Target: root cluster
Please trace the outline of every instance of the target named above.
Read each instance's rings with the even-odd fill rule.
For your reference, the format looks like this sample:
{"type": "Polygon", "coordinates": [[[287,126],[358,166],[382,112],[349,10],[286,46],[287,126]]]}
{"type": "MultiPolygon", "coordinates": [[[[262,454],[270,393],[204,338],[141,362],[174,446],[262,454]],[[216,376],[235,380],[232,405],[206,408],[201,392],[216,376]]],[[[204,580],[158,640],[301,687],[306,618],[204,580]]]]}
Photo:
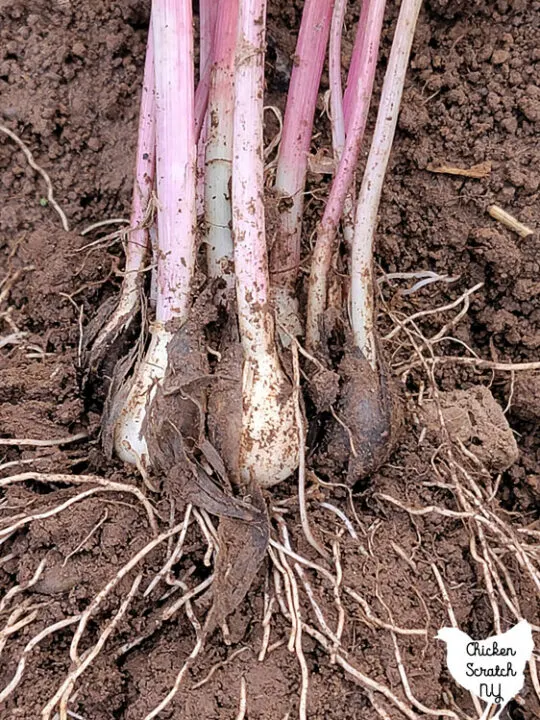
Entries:
{"type": "MultiPolygon", "coordinates": [[[[445,691],[442,707],[430,707],[417,693],[407,660],[410,651],[424,653],[441,624],[457,625],[452,579],[446,575],[443,563],[424,538],[418,519],[428,516],[461,523],[469,538],[468,549],[478,586],[490,609],[493,632],[499,634],[523,617],[534,620],[534,606],[540,596],[539,530],[501,510],[496,497],[505,460],[499,460],[499,474],[495,478],[465,439],[453,430],[436,378],[439,342],[463,316],[471,293],[466,293],[456,303],[428,312],[446,317],[445,324],[435,336],[424,336],[419,315],[402,318],[387,312],[393,327],[385,337],[396,369],[419,390],[408,398],[418,421],[418,439],[422,443],[434,427],[424,430],[421,421],[435,412],[438,423],[436,448],[431,458],[431,478],[416,480],[419,487],[428,488],[439,501],[425,504],[375,488],[373,496],[381,511],[393,510],[408,516],[418,539],[414,552],[397,542],[382,542],[380,518],[366,528],[359,518],[351,488],[340,485],[340,501],[333,497],[335,489],[306,468],[303,417],[299,404],[298,342],[292,344],[298,430],[302,453],[297,496],[271,501],[269,546],[264,571],[264,604],[255,652],[260,664],[283,643],[297,659],[299,673],[298,718],[307,718],[310,699],[310,658],[306,655],[305,638],[310,637],[327,657],[330,666],[337,666],[364,691],[366,700],[381,718],[433,716],[460,719],[483,715],[479,702],[474,696],[469,704],[445,691]],[[433,617],[433,598],[425,597],[413,581],[412,585],[426,616],[422,627],[404,627],[378,576],[389,547],[416,577],[420,564],[430,572],[442,612],[433,617]],[[360,625],[391,646],[400,683],[391,686],[365,669],[355,649],[355,635],[360,625]],[[355,585],[346,556],[351,549],[364,558],[363,574],[376,577],[371,598],[366,596],[355,585]],[[517,573],[532,595],[526,605],[517,587],[517,573]],[[315,509],[325,517],[315,528],[311,518],[315,509]],[[446,320],[447,313],[457,309],[455,317],[446,320]]],[[[134,506],[145,516],[151,539],[116,572],[80,613],[43,625],[48,603],[31,591],[45,572],[48,560],[45,556],[26,582],[11,586],[0,600],[0,655],[8,656],[13,646],[11,678],[0,690],[0,703],[7,703],[27,676],[30,659],[44,641],[71,633],[69,669],[44,702],[41,720],[79,718],[80,680],[113,637],[135,600],[147,602],[148,612],[144,630],[116,649],[116,657],[123,657],[160,632],[166,624],[183,612],[193,629],[195,640],[191,653],[180,663],[175,683],[145,719],[158,717],[183,687],[202,687],[225,663],[232,662],[247,649],[235,649],[204,678],[193,684],[189,676],[203,654],[211,632],[221,632],[227,642],[226,611],[217,617],[212,596],[219,584],[212,569],[223,550],[223,534],[209,513],[185,502],[181,520],[172,511],[167,528],[147,494],[136,486],[90,475],[46,474],[32,471],[0,478],[2,490],[24,484],[71,487],[70,495],[51,507],[50,495],[38,496],[29,506],[14,512],[4,507],[0,527],[0,543],[5,549],[1,565],[12,560],[11,543],[32,524],[70,511],[74,504],[111,494],[134,506]],[[186,551],[186,536],[190,528],[197,533],[209,572],[203,581],[194,581],[190,572],[179,578],[174,570],[186,551]],[[145,559],[158,548],[164,557],[161,569],[150,579],[144,571],[145,559]],[[126,591],[113,611],[108,609],[113,590],[126,578],[126,591]],[[99,615],[99,635],[89,628],[99,615]],[[24,633],[25,645],[16,640],[24,633]]],[[[251,689],[243,676],[240,681],[237,718],[244,718],[249,711],[251,689]]],[[[530,665],[531,686],[540,700],[540,686],[534,657],[530,665]]],[[[0,467],[6,473],[11,462],[0,467]]]]}
{"type": "MultiPolygon", "coordinates": [[[[264,574],[264,602],[256,655],[261,664],[282,644],[297,659],[299,672],[298,718],[307,719],[310,699],[310,663],[305,651],[305,637],[311,638],[326,655],[330,666],[338,667],[363,689],[367,701],[381,718],[433,716],[469,720],[471,713],[446,690],[443,707],[432,708],[416,693],[405,650],[424,653],[441,623],[458,626],[452,581],[422,533],[418,519],[432,516],[460,523],[468,535],[468,550],[480,592],[490,610],[493,632],[498,634],[528,615],[535,633],[540,633],[534,614],[540,595],[540,530],[502,509],[497,501],[502,472],[516,459],[516,445],[503,419],[494,419],[489,404],[468,403],[467,414],[479,407],[492,426],[479,435],[481,452],[469,443],[470,430],[464,432],[459,412],[468,401],[462,390],[450,397],[440,391],[436,373],[442,365],[453,363],[511,375],[512,385],[515,372],[540,370],[540,363],[507,363],[483,360],[451,333],[467,312],[477,284],[449,304],[404,315],[389,309],[381,298],[388,330],[382,341],[392,371],[408,389],[410,411],[417,417],[419,445],[432,435],[431,478],[414,480],[419,487],[432,491],[429,505],[374,488],[373,496],[382,512],[391,508],[407,516],[418,540],[413,552],[394,541],[386,543],[380,539],[383,522],[379,516],[367,529],[359,518],[351,487],[338,486],[348,501],[334,500],[335,486],[315,476],[306,463],[306,431],[301,400],[299,351],[324,377],[312,399],[331,412],[354,464],[379,465],[380,458],[362,458],[365,447],[355,447],[353,438],[363,437],[358,427],[352,432],[332,403],[338,390],[330,373],[291,337],[294,412],[300,452],[297,495],[272,502],[267,523],[271,535],[263,538],[260,547],[268,548],[264,574]],[[423,627],[403,627],[379,579],[379,570],[390,548],[415,576],[421,564],[429,570],[442,610],[438,617],[432,617],[433,598],[425,598],[413,580],[412,586],[426,617],[423,627]],[[355,637],[358,624],[391,645],[399,680],[391,686],[368,673],[356,651],[355,637]],[[356,586],[345,557],[350,549],[363,558],[363,574],[376,577],[369,600],[356,586]],[[423,328],[424,321],[442,318],[439,330],[429,335],[423,328]],[[467,355],[443,355],[440,348],[458,345],[467,355]],[[324,521],[315,527],[311,519],[313,510],[324,511],[324,521]],[[498,438],[495,450],[487,445],[490,435],[498,438]],[[527,604],[517,581],[529,591],[527,604]]],[[[115,656],[120,659],[158,634],[167,623],[184,613],[196,637],[192,651],[179,666],[174,685],[144,720],[157,717],[175,698],[203,653],[210,634],[219,631],[228,642],[227,616],[243,598],[245,588],[235,596],[233,586],[225,600],[219,597],[235,566],[226,562],[229,519],[244,521],[263,512],[255,505],[226,500],[211,496],[220,524],[188,494],[178,521],[173,504],[167,526],[146,493],[137,486],[91,475],[49,474],[32,471],[9,475],[13,467],[37,462],[39,457],[0,463],[2,493],[19,486],[69,489],[58,503],[54,493],[38,494],[27,504],[13,508],[5,498],[0,506],[0,567],[18,559],[13,542],[32,525],[71,511],[74,505],[109,495],[140,509],[151,537],[100,589],[81,612],[48,622],[48,603],[37,591],[50,561],[44,555],[26,581],[14,582],[0,599],[0,659],[9,658],[10,677],[0,691],[0,705],[7,704],[28,676],[28,665],[43,643],[70,635],[68,670],[43,702],[41,720],[79,720],[80,681],[115,634],[136,600],[147,602],[144,628],[116,649],[115,656]],[[175,568],[187,553],[186,540],[189,529],[197,532],[207,573],[205,579],[194,580],[195,566],[178,578],[175,568]],[[148,579],[144,561],[158,549],[164,556],[161,569],[148,579]],[[125,580],[126,589],[116,607],[109,609],[114,590],[125,580]],[[99,632],[92,631],[92,623],[99,617],[99,632]]],[[[0,347],[23,345],[28,357],[45,352],[29,344],[5,307],[11,288],[31,266],[0,279],[0,319],[8,332],[0,337],[0,347]]],[[[54,199],[50,178],[35,162],[24,142],[2,125],[0,131],[17,144],[47,185],[48,199],[67,229],[67,220],[54,199]]],[[[85,433],[47,441],[24,438],[0,440],[0,445],[44,447],[82,441],[85,433]]],[[[250,687],[243,676],[240,683],[237,719],[242,720],[249,713],[250,687]]],[[[247,650],[238,648],[190,688],[201,688],[221,668],[247,650]]],[[[82,549],[108,518],[106,512],[65,560],[82,549]]],[[[540,701],[540,684],[534,655],[529,668],[532,688],[540,701]]],[[[252,523],[244,539],[246,547],[263,525],[252,523]]],[[[410,292],[428,283],[453,280],[442,276],[422,279],[410,292]]],[[[185,454],[183,469],[206,472],[185,454]]],[[[261,558],[246,555],[254,578],[261,558]]],[[[476,697],[470,699],[477,717],[486,717],[476,697]]],[[[204,459],[212,466],[210,447],[204,459]]]]}

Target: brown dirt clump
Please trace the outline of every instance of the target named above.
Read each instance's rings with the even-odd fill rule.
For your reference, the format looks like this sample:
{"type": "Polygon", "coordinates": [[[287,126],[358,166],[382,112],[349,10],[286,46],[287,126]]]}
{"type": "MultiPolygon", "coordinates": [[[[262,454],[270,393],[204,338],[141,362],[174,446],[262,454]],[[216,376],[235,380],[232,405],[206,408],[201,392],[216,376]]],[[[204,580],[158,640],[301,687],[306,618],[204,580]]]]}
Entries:
{"type": "Polygon", "coordinates": [[[442,419],[451,441],[463,443],[483,467],[495,472],[505,471],[515,463],[519,455],[517,443],[501,407],[496,401],[488,388],[483,386],[476,386],[469,389],[440,393],[437,399],[424,406],[422,415],[427,428],[436,428],[439,420],[437,402],[440,406],[442,419]]]}

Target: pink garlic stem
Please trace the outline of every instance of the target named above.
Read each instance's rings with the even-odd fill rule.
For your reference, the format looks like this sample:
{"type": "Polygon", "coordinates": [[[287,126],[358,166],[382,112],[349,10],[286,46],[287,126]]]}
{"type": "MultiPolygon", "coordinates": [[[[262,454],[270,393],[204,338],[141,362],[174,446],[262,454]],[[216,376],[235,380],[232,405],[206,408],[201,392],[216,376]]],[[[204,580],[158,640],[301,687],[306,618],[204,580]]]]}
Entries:
{"type": "Polygon", "coordinates": [[[152,463],[145,435],[145,421],[159,384],[163,381],[168,365],[168,347],[176,328],[170,324],[175,319],[179,325],[187,321],[190,305],[190,288],[195,262],[195,176],[196,142],[195,138],[193,50],[191,0],[154,0],[152,8],[152,22],[155,80],[156,152],[156,178],[158,202],[157,223],[157,287],[156,320],[152,325],[150,342],[144,358],[137,365],[128,395],[118,416],[114,430],[114,443],[117,454],[123,461],[136,465],[144,477],[152,463]]]}
{"type": "Polygon", "coordinates": [[[277,163],[275,186],[278,196],[291,199],[290,207],[284,207],[280,214],[280,225],[277,236],[271,251],[270,260],[273,285],[288,287],[293,295],[300,262],[300,246],[305,182],[313,123],[321,76],[328,40],[332,10],[332,0],[306,0],[304,7],[295,53],[289,88],[277,163]]]}
{"type": "Polygon", "coordinates": [[[370,4],[374,0],[363,0],[351,59],[343,101],[344,109],[345,130],[348,132],[354,101],[354,97],[361,86],[359,85],[360,61],[363,51],[363,45],[366,39],[366,27],[370,4]]]}
{"type": "Polygon", "coordinates": [[[274,324],[269,305],[269,282],[265,231],[263,137],[264,50],[266,0],[241,0],[240,8],[236,60],[234,121],[234,162],[232,186],[232,202],[238,310],[244,352],[249,355],[274,352],[274,324]]]}
{"type": "MultiPolygon", "coordinates": [[[[336,0],[334,7],[330,32],[329,55],[330,112],[332,136],[332,144],[335,163],[339,164],[344,149],[346,136],[341,71],[341,63],[342,35],[347,6],[347,0],[336,0]]],[[[345,198],[342,217],[342,230],[344,240],[347,246],[351,245],[354,232],[354,177],[350,189],[345,198]]]]}
{"type": "Polygon", "coordinates": [[[155,88],[154,69],[154,59],[152,29],[150,25],[147,46],[140,109],[134,186],[132,200],[132,208],[129,227],[133,228],[127,239],[125,271],[126,275],[126,281],[142,269],[148,248],[148,228],[142,227],[150,200],[154,182],[155,164],[155,111],[154,92],[155,88]]]}
{"type": "Polygon", "coordinates": [[[196,208],[197,218],[200,219],[204,214],[205,177],[205,159],[208,128],[208,116],[206,110],[200,125],[200,132],[197,133],[197,119],[196,122],[197,148],[197,173],[196,196],[196,208]]]}
{"type": "MultiPolygon", "coordinates": [[[[202,216],[204,211],[204,162],[206,139],[206,125],[205,121],[206,115],[210,80],[211,62],[211,58],[207,58],[204,67],[201,68],[200,79],[195,91],[195,136],[198,143],[197,154],[197,188],[196,192],[197,200],[197,216],[202,216]]],[[[152,283],[156,290],[152,297],[157,296],[157,283],[154,271],[152,274],[152,283]]],[[[155,264],[155,258],[153,258],[153,264],[155,264]]]]}
{"type": "Polygon", "coordinates": [[[306,338],[308,347],[315,349],[320,342],[320,322],[326,306],[327,284],[338,225],[343,211],[344,203],[354,175],[367,120],[374,80],[383,17],[386,0],[370,0],[365,29],[366,38],[360,47],[362,55],[359,59],[358,91],[354,96],[350,127],[346,137],[345,147],[333,182],[325,211],[318,230],[312,261],[308,291],[308,303],[306,329],[306,338]]]}
{"type": "Polygon", "coordinates": [[[205,179],[205,215],[208,275],[212,278],[224,278],[228,286],[233,287],[234,283],[233,263],[234,259],[231,225],[232,219],[230,197],[230,188],[233,154],[234,81],[236,40],[238,21],[238,0],[220,0],[218,6],[208,109],[208,135],[206,140],[205,179]]]}
{"type": "Polygon", "coordinates": [[[211,58],[208,58],[205,64],[202,68],[200,79],[196,89],[194,104],[195,104],[194,115],[195,136],[198,141],[201,134],[204,123],[207,108],[211,69],[211,58]]]}
{"type": "Polygon", "coordinates": [[[197,149],[197,179],[196,196],[197,218],[201,217],[204,213],[205,174],[205,152],[208,128],[207,117],[207,106],[210,81],[210,70],[212,61],[215,23],[217,11],[217,0],[199,0],[199,83],[195,92],[195,118],[196,136],[198,144],[197,149]]]}
{"type": "Polygon", "coordinates": [[[375,370],[376,360],[374,330],[374,303],[373,246],[381,194],[395,133],[403,90],[415,28],[422,0],[402,0],[387,68],[385,75],[373,138],[357,203],[355,231],[351,253],[351,321],[355,343],[362,351],[375,370]]]}
{"type": "Polygon", "coordinates": [[[164,324],[176,317],[186,321],[190,304],[190,287],[195,261],[195,172],[196,150],[194,112],[194,84],[192,19],[191,0],[154,0],[152,22],[154,35],[156,104],[156,170],[158,205],[158,256],[156,321],[164,324]]]}
{"type": "Polygon", "coordinates": [[[92,352],[93,356],[100,357],[102,350],[111,344],[111,340],[129,326],[139,306],[142,275],[149,247],[149,228],[144,226],[153,188],[155,168],[155,117],[154,94],[154,64],[153,43],[150,30],[148,40],[141,97],[135,168],[135,173],[130,220],[130,229],[126,236],[125,245],[125,272],[118,304],[116,308],[94,341],[92,352]]]}
{"type": "Polygon", "coordinates": [[[332,16],[329,46],[329,74],[330,96],[330,114],[332,134],[332,142],[335,162],[339,162],[345,143],[345,132],[344,109],[341,72],[341,44],[343,27],[347,6],[347,0],[336,0],[332,16]]]}
{"type": "MultiPolygon", "coordinates": [[[[205,120],[206,116],[210,79],[211,62],[208,58],[201,72],[201,77],[195,91],[195,136],[198,142],[197,151],[197,179],[196,200],[197,216],[202,216],[204,211],[204,162],[206,139],[206,125],[205,120]]],[[[156,289],[152,297],[157,296],[157,281],[154,279],[154,271],[152,275],[153,281],[153,285],[156,289]]]]}
{"type": "Polygon", "coordinates": [[[299,447],[294,401],[290,385],[281,368],[275,344],[275,332],[273,315],[269,302],[269,279],[265,229],[263,134],[264,57],[266,0],[242,0],[240,4],[236,53],[232,188],[232,213],[238,314],[243,353],[242,386],[243,413],[238,452],[238,463],[241,480],[268,487],[288,477],[297,468],[299,447]]]}
{"type": "Polygon", "coordinates": [[[199,50],[200,80],[202,77],[207,63],[212,62],[214,35],[216,19],[218,11],[218,4],[219,0],[199,0],[199,17],[200,33],[199,50]]]}

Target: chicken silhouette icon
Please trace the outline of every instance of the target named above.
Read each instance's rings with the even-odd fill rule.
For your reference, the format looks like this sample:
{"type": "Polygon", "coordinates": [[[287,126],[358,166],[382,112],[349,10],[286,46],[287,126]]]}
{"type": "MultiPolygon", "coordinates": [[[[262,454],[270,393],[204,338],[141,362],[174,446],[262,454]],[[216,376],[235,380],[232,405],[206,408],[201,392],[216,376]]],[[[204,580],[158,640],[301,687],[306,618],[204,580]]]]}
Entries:
{"type": "Polygon", "coordinates": [[[534,648],[531,626],[526,620],[522,620],[506,632],[477,642],[460,629],[447,627],[441,629],[435,637],[447,644],[447,666],[452,676],[457,683],[481,699],[488,703],[481,720],[487,719],[491,706],[500,705],[499,710],[492,720],[498,720],[507,704],[520,692],[524,683],[524,672],[526,664],[530,659],[534,648]]]}

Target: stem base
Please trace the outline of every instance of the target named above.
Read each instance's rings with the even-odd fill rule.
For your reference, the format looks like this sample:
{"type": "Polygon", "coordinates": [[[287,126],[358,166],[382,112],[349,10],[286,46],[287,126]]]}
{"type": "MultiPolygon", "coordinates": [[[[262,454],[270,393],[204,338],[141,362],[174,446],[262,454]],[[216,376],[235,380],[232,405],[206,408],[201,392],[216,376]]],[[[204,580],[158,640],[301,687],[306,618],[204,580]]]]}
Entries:
{"type": "Polygon", "coordinates": [[[138,368],[126,401],[117,419],[114,429],[114,447],[119,458],[125,462],[137,466],[143,475],[150,468],[150,461],[147,444],[144,434],[143,429],[150,406],[158,386],[163,381],[168,363],[168,345],[173,336],[159,325],[154,331],[146,356],[138,368]]]}
{"type": "Polygon", "coordinates": [[[240,445],[240,477],[245,482],[254,481],[262,487],[270,487],[284,480],[294,473],[298,465],[299,446],[292,389],[279,366],[277,358],[267,356],[255,361],[247,359],[244,363],[242,387],[243,406],[242,431],[240,445]]]}

